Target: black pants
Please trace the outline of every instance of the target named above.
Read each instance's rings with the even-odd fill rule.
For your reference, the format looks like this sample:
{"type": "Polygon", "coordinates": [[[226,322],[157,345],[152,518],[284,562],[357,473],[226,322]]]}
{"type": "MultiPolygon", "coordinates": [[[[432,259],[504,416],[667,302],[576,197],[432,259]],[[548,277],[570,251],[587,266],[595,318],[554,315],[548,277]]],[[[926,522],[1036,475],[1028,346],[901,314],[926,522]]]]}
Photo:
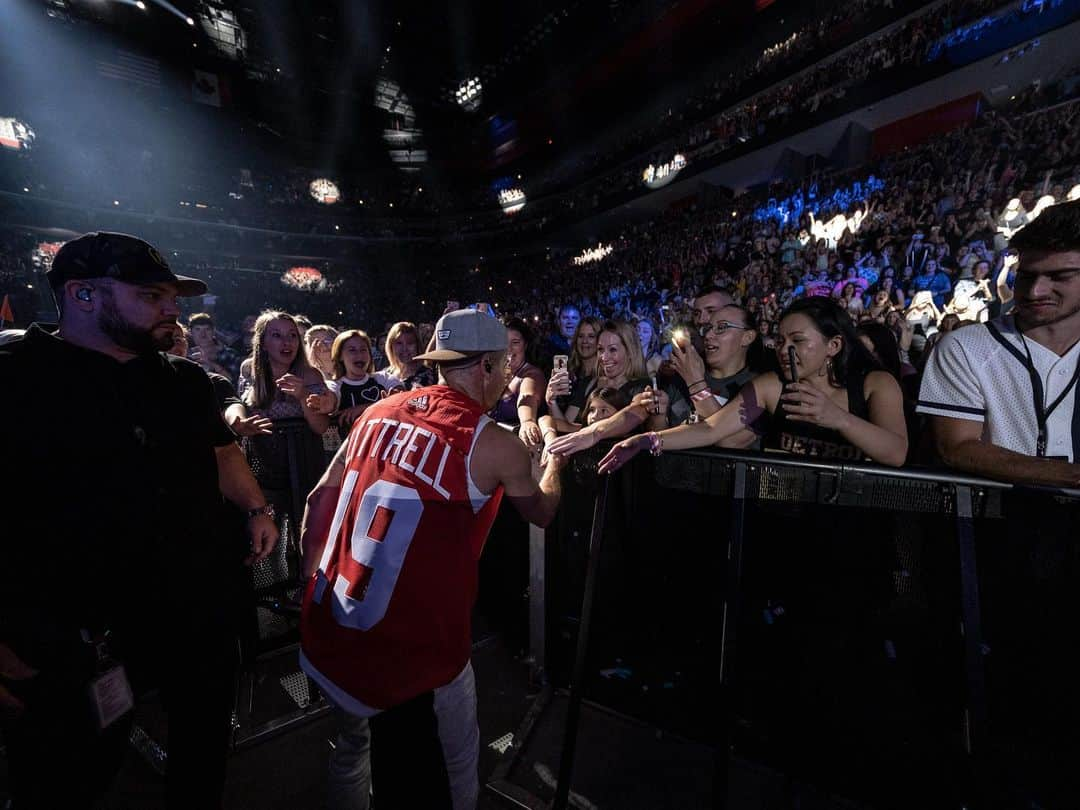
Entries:
{"type": "MultiPolygon", "coordinates": [[[[170,808],[215,808],[221,806],[235,678],[235,642],[223,633],[206,630],[196,639],[179,639],[170,633],[168,640],[147,638],[132,641],[127,647],[140,652],[127,658],[125,665],[136,695],[158,686],[169,717],[167,799],[170,808]]],[[[44,673],[20,687],[27,709],[19,719],[4,721],[3,732],[9,766],[11,790],[15,810],[89,807],[108,791],[128,751],[127,742],[133,719],[130,714],[103,731],[97,731],[85,685],[44,673]]]]}

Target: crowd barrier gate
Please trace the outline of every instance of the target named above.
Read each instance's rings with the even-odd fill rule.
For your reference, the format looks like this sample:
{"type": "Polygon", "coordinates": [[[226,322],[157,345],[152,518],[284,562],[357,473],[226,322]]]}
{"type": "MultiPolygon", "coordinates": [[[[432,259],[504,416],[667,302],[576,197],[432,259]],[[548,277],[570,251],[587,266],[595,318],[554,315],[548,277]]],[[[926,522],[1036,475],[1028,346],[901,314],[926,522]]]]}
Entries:
{"type": "MultiPolygon", "coordinates": [[[[534,681],[547,682],[486,787],[520,808],[569,806],[581,707],[606,708],[586,698],[604,652],[619,639],[657,653],[645,666],[661,666],[670,655],[700,673],[689,716],[689,735],[714,751],[708,797],[684,798],[670,806],[727,807],[732,758],[748,748],[791,781],[824,784],[830,792],[882,807],[1064,807],[1076,789],[1068,760],[1078,752],[1075,644],[1079,614],[1073,594],[1080,565],[1073,529],[1080,514],[1078,493],[1028,489],[936,470],[833,464],[785,455],[706,450],[640,456],[612,477],[597,477],[596,464],[606,448],[597,448],[574,457],[563,473],[563,503],[546,536],[533,526],[530,538],[530,620],[534,681]],[[527,749],[554,701],[565,707],[556,784],[541,787],[528,771],[527,749]],[[558,659],[558,639],[569,635],[574,646],[558,659]]],[[[646,716],[648,722],[671,733],[673,716],[646,716]]],[[[602,807],[627,800],[608,796],[602,807]]]]}

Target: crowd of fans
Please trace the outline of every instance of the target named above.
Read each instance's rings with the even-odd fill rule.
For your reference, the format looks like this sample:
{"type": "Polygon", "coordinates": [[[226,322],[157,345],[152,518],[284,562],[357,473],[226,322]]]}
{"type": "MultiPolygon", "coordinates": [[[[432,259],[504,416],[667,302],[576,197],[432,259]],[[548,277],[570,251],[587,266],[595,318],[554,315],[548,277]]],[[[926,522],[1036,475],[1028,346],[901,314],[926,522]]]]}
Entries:
{"type": "MultiPolygon", "coordinates": [[[[426,299],[393,313],[413,320],[397,322],[360,303],[365,293],[346,282],[322,300],[339,308],[337,317],[318,312],[322,340],[308,346],[307,360],[333,389],[344,377],[362,390],[378,368],[377,396],[404,385],[401,374],[416,386],[432,378],[408,363],[428,341],[441,310],[479,301],[509,324],[519,349],[514,355],[515,401],[501,406],[499,420],[521,426],[523,439],[537,446],[557,433],[583,429],[593,412],[606,413],[606,405],[590,398],[602,390],[624,388],[625,400],[634,404],[654,377],[667,393],[668,418],[690,419],[690,379],[680,379],[679,329],[695,332],[708,323],[701,318],[703,290],[720,290],[756,335],[747,357],[759,371],[777,366],[770,350],[781,345],[782,314],[800,299],[831,299],[838,304],[913,402],[921,369],[941,334],[1008,310],[1012,297],[1008,237],[1050,205],[1076,195],[1080,177],[1080,140],[1075,135],[1078,104],[1066,103],[1029,112],[985,112],[973,127],[960,129],[889,157],[875,165],[812,178],[820,198],[874,176],[873,191],[847,209],[789,212],[768,202],[806,192],[811,184],[778,183],[769,195],[671,211],[656,221],[630,228],[613,240],[611,252],[591,264],[575,264],[571,256],[521,258],[497,269],[460,274],[434,265],[419,272],[418,288],[426,299]],[[626,353],[641,357],[614,385],[608,384],[597,352],[605,331],[617,336],[626,353]],[[339,353],[338,333],[360,341],[367,360],[354,369],[314,355],[321,343],[339,353]],[[549,379],[555,354],[571,357],[565,391],[549,379]],[[558,414],[551,431],[538,429],[545,414],[558,414]],[[349,320],[363,311],[363,323],[349,320]],[[629,325],[615,330],[609,321],[629,325]]],[[[204,337],[192,349],[194,359],[250,392],[250,373],[240,369],[245,357],[255,364],[256,310],[241,321],[219,318],[212,341],[204,337]]],[[[204,299],[203,306],[228,298],[250,299],[234,290],[257,289],[267,278],[185,261],[182,253],[172,260],[179,271],[210,279],[217,299],[204,299]],[[241,278],[247,286],[222,287],[241,278]]],[[[302,340],[315,297],[293,289],[266,294],[273,307],[292,311],[302,340]]],[[[339,410],[337,401],[320,406],[346,428],[361,400],[339,410]]],[[[696,340],[701,359],[716,347],[696,340]]]]}
{"type": "MultiPolygon", "coordinates": [[[[217,313],[217,342],[198,347],[199,361],[236,384],[242,382],[240,360],[252,356],[250,337],[258,311],[243,311],[254,300],[344,333],[365,326],[373,369],[388,367],[387,334],[412,321],[417,352],[425,343],[440,312],[452,303],[485,302],[514,328],[524,348],[518,367],[535,366],[550,375],[553,354],[575,354],[577,323],[590,323],[595,340],[605,320],[631,323],[649,373],[674,376],[675,329],[693,324],[693,306],[703,288],[723,289],[752,323],[762,350],[778,345],[781,313],[800,298],[828,297],[838,302],[856,325],[881,324],[873,342],[891,339],[896,344],[881,361],[903,379],[909,396],[916,390],[918,373],[940,334],[968,323],[984,321],[1010,306],[1012,279],[1006,253],[1009,236],[1050,204],[1063,201],[1079,182],[1080,140],[1075,135],[1077,106],[1061,99],[1076,92],[1077,83],[1068,79],[1028,90],[1008,108],[985,110],[974,124],[887,157],[876,164],[774,184],[767,192],[673,209],[654,221],[630,227],[612,239],[610,251],[590,263],[575,264],[572,256],[545,252],[468,268],[450,267],[433,252],[414,256],[415,286],[409,301],[323,263],[329,294],[317,295],[276,282],[289,262],[262,259],[260,268],[247,267],[237,257],[224,261],[209,251],[174,251],[170,259],[180,272],[209,279],[213,294],[198,307],[217,313]],[[788,198],[829,200],[834,190],[862,185],[869,191],[844,210],[776,207],[774,201],[788,198]]],[[[991,0],[955,1],[946,10],[916,17],[882,35],[879,47],[860,48],[791,81],[797,83],[818,75],[834,86],[834,68],[851,77],[860,73],[845,60],[923,59],[927,44],[964,19],[988,11],[991,0]]],[[[23,320],[41,308],[33,288],[38,268],[27,257],[34,235],[8,231],[0,272],[23,320]]],[[[535,421],[545,410],[545,378],[536,380],[522,416],[535,421]]],[[[748,79],[785,55],[780,52],[747,69],[748,79]]],[[[300,191],[279,190],[281,203],[299,202],[300,191]]],[[[767,119],[778,116],[759,100],[754,102],[767,119]]],[[[800,110],[814,94],[798,91],[800,110]]],[[[324,376],[332,383],[334,369],[323,363],[324,376]]],[[[518,415],[511,407],[504,416],[513,423],[518,415]]],[[[720,96],[731,88],[725,84],[714,89],[720,96]]],[[[578,376],[588,364],[577,358],[578,376]]],[[[585,419],[585,400],[577,408],[585,419]]]]}

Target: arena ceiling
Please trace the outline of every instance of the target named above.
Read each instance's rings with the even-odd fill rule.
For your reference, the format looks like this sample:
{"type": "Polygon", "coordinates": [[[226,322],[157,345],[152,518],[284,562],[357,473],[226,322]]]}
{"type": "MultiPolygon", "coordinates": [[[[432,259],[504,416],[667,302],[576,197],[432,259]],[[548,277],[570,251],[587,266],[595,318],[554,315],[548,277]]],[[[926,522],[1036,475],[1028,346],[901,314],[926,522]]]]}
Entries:
{"type": "Polygon", "coordinates": [[[6,0],[18,4],[36,5],[59,24],[107,31],[127,47],[180,71],[196,69],[222,76],[229,88],[230,109],[281,140],[281,149],[299,161],[321,163],[354,172],[409,164],[398,157],[411,149],[455,181],[537,169],[607,127],[657,89],[691,72],[700,59],[715,58],[719,33],[753,17],[754,0],[518,0],[369,0],[92,0],[6,0]],[[459,104],[467,82],[469,104],[459,104]]]}

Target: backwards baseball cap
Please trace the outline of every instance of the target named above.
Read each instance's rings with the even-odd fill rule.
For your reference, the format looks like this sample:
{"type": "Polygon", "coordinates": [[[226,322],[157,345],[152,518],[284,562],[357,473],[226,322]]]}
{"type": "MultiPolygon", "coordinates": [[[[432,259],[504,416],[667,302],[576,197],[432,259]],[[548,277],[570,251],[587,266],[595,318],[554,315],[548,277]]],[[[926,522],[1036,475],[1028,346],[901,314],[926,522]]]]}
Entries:
{"type": "Polygon", "coordinates": [[[413,359],[441,362],[450,362],[493,351],[506,350],[508,345],[508,337],[506,327],[494,316],[478,309],[463,309],[450,312],[442,316],[436,324],[436,350],[418,355],[413,359]]]}
{"type": "Polygon", "coordinates": [[[145,285],[160,283],[171,283],[177,287],[180,296],[188,297],[201,295],[207,291],[207,285],[201,280],[177,275],[172,272],[162,255],[148,243],[131,235],[109,232],[91,232],[64,243],[56,254],[47,275],[51,287],[57,289],[67,281],[97,278],[110,278],[130,284],[145,285]]]}

